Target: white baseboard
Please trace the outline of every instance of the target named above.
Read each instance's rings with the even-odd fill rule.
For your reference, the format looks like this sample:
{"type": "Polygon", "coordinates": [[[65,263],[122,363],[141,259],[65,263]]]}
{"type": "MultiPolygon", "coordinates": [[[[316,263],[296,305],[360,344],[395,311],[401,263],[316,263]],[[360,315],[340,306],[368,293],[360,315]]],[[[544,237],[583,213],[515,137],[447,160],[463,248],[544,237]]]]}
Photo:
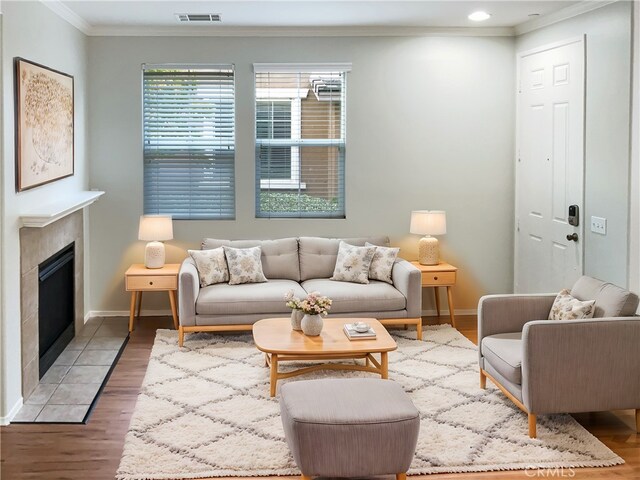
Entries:
{"type": "Polygon", "coordinates": [[[21,396],[6,416],[0,417],[0,425],[5,426],[9,424],[17,414],[22,407],[23,405],[23,399],[21,396]]]}
{"type": "MultiPolygon", "coordinates": [[[[457,316],[477,315],[477,309],[458,309],[453,312],[457,316]]],[[[423,310],[421,313],[422,316],[437,316],[437,313],[435,309],[430,310],[423,310]]],[[[444,316],[449,317],[449,309],[443,310],[442,308],[440,311],[440,316],[444,316]]]]}
{"type": "MultiPolygon", "coordinates": [[[[129,317],[130,311],[128,310],[107,310],[105,311],[99,310],[87,312],[88,318],[101,317],[129,317]]],[[[172,314],[171,310],[146,310],[142,309],[140,316],[171,316],[172,314]]]]}

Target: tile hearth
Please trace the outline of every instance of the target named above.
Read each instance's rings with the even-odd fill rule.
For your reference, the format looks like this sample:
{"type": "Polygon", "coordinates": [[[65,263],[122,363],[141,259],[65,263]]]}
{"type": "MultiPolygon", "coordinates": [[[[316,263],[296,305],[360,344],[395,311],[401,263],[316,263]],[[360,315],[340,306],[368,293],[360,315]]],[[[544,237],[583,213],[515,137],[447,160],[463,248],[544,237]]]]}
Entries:
{"type": "Polygon", "coordinates": [[[112,318],[91,318],[64,350],[38,384],[12,422],[69,422],[78,423],[83,421],[102,385],[117,357],[120,350],[128,335],[127,318],[116,317],[112,318]]]}

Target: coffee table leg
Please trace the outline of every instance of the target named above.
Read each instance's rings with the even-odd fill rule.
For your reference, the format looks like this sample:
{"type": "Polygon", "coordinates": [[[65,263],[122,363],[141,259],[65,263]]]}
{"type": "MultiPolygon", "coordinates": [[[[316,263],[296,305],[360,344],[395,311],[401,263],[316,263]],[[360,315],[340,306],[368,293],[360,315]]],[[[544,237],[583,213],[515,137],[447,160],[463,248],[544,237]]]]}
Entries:
{"type": "Polygon", "coordinates": [[[273,397],[276,395],[277,376],[278,360],[278,356],[274,352],[271,356],[271,360],[270,383],[270,396],[273,397]]]}
{"type": "Polygon", "coordinates": [[[388,353],[386,352],[381,352],[381,378],[384,379],[388,379],[388,353]]]}

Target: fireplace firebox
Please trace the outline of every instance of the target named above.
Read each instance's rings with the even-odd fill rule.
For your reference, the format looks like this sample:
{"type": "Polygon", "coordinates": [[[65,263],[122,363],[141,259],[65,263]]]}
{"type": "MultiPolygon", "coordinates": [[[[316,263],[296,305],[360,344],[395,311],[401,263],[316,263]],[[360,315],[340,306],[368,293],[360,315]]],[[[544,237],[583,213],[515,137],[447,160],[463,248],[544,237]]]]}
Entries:
{"type": "Polygon", "coordinates": [[[38,265],[38,296],[39,300],[38,315],[39,347],[39,375],[41,379],[75,335],[75,288],[74,259],[75,241],[38,265]]]}

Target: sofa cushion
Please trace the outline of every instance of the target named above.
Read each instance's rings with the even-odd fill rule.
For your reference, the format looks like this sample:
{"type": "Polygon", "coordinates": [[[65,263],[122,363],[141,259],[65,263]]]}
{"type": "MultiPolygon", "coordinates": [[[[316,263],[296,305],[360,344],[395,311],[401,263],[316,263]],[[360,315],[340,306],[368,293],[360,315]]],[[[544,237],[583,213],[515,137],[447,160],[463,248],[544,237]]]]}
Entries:
{"type": "Polygon", "coordinates": [[[333,238],[311,237],[299,237],[300,276],[301,280],[305,280],[323,278],[328,278],[332,276],[336,263],[340,240],[355,246],[365,246],[366,242],[381,246],[389,246],[389,241],[388,237],[373,237],[347,238],[341,239],[333,238]]]}
{"type": "Polygon", "coordinates": [[[481,350],[482,354],[485,358],[493,367],[497,371],[509,381],[519,385],[521,384],[522,380],[521,364],[522,360],[522,332],[514,332],[512,333],[505,333],[488,336],[482,339],[481,350]]]}
{"type": "Polygon", "coordinates": [[[333,280],[365,284],[369,284],[369,271],[371,263],[376,251],[376,246],[366,247],[361,247],[348,244],[343,241],[340,241],[338,253],[333,274],[331,278],[333,280]]]}
{"type": "Polygon", "coordinates": [[[229,284],[234,285],[249,283],[259,283],[268,281],[262,270],[261,253],[261,247],[238,248],[223,246],[229,271],[229,284]]]}
{"type": "Polygon", "coordinates": [[[224,249],[221,247],[215,249],[201,250],[188,250],[188,253],[195,262],[199,278],[200,286],[202,287],[210,285],[229,281],[229,274],[224,249]]]}
{"type": "Polygon", "coordinates": [[[615,285],[587,276],[583,276],[576,281],[571,290],[571,295],[580,300],[595,300],[594,318],[626,316],[633,316],[638,306],[638,296],[628,291],[615,285]]]}
{"type": "Polygon", "coordinates": [[[282,314],[287,317],[291,312],[285,305],[284,296],[289,290],[293,290],[295,296],[302,297],[306,296],[306,292],[302,289],[298,283],[290,280],[276,279],[265,283],[248,283],[239,285],[217,284],[202,288],[196,301],[196,314],[203,315],[246,314],[262,313],[267,314],[282,314]]]}
{"type": "Polygon", "coordinates": [[[325,279],[313,279],[302,282],[302,287],[308,292],[316,291],[332,299],[331,314],[355,312],[394,311],[406,309],[406,298],[392,286],[384,282],[372,281],[368,284],[349,283],[325,279]]]}
{"type": "Polygon", "coordinates": [[[300,281],[300,271],[298,249],[298,242],[297,238],[285,238],[273,240],[222,240],[210,238],[206,238],[202,240],[201,249],[207,249],[216,248],[222,246],[228,246],[236,248],[246,248],[260,246],[262,250],[261,258],[264,275],[269,279],[284,279],[300,281]]]}
{"type": "MultiPolygon", "coordinates": [[[[376,246],[376,250],[370,266],[369,275],[369,279],[380,280],[392,284],[392,270],[400,249],[398,248],[392,248],[380,246],[376,246]]],[[[372,246],[374,245],[368,242],[367,241],[366,246],[372,246]]]]}

